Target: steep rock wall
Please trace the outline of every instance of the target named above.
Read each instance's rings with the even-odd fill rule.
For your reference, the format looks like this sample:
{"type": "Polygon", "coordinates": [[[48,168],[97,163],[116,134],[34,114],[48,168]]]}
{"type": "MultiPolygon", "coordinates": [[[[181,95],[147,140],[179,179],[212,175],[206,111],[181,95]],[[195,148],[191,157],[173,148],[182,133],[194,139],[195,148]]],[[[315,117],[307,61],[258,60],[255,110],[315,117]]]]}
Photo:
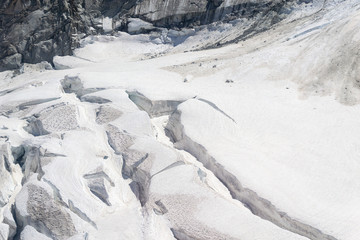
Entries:
{"type": "Polygon", "coordinates": [[[57,55],[71,55],[73,49],[78,46],[79,40],[86,35],[104,32],[103,19],[107,16],[110,20],[110,30],[127,30],[127,18],[136,17],[152,23],[157,26],[170,28],[175,27],[186,27],[206,24],[221,20],[227,21],[238,18],[257,19],[262,22],[265,18],[272,24],[277,22],[284,18],[284,6],[297,3],[293,0],[278,0],[274,1],[264,0],[202,0],[198,1],[188,0],[168,0],[164,1],[154,0],[135,1],[131,0],[58,0],[51,1],[46,0],[7,0],[0,4],[0,71],[19,68],[22,63],[37,63],[43,61],[52,62],[52,58],[57,55]]]}
{"type": "Polygon", "coordinates": [[[53,56],[58,55],[67,55],[72,53],[72,49],[77,46],[78,37],[77,33],[90,33],[90,26],[94,25],[89,15],[85,14],[80,0],[68,0],[42,1],[26,0],[13,0],[4,2],[0,7],[0,70],[11,69],[19,67],[22,62],[33,63],[37,63],[43,61],[52,61],[53,56]]]}

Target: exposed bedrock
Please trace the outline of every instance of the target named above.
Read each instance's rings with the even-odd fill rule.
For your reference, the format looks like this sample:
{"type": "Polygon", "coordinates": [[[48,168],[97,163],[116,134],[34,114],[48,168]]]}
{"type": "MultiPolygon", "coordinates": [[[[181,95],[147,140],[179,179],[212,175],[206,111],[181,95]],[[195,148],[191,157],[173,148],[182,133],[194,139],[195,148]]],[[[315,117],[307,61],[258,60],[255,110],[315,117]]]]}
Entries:
{"type": "Polygon", "coordinates": [[[37,63],[44,60],[51,62],[54,55],[64,55],[71,54],[74,47],[77,46],[77,38],[74,34],[78,31],[86,31],[86,25],[82,18],[78,7],[81,1],[56,0],[50,1],[10,0],[1,2],[0,11],[0,37],[1,41],[0,48],[0,71],[6,69],[19,67],[22,62],[37,63]]]}
{"type": "Polygon", "coordinates": [[[292,1],[283,1],[279,0],[273,1],[263,0],[259,1],[237,0],[203,0],[186,2],[182,0],[170,1],[166,1],[148,0],[136,5],[133,11],[134,14],[158,26],[167,27],[182,27],[206,24],[221,20],[233,20],[240,17],[250,19],[255,17],[260,13],[267,17],[267,14],[272,11],[276,13],[271,16],[274,23],[282,19],[282,15],[285,11],[281,8],[289,2],[294,2],[292,1]]]}
{"type": "Polygon", "coordinates": [[[214,174],[229,190],[233,198],[238,200],[244,204],[253,214],[271,222],[282,228],[314,240],[335,240],[335,238],[329,235],[323,233],[319,230],[309,225],[303,223],[290,217],[284,212],[279,211],[271,202],[261,197],[255,192],[250,189],[244,188],[239,180],[233,174],[228,171],[220,164],[208,153],[207,149],[187,136],[184,130],[184,127],[181,122],[181,111],[176,110],[171,116],[166,127],[167,132],[174,143],[174,146],[179,149],[184,150],[196,157],[198,161],[202,162],[205,167],[214,173],[214,174]]]}
{"type": "MultiPolygon", "coordinates": [[[[157,26],[170,28],[192,26],[210,23],[221,20],[229,21],[237,18],[256,19],[254,24],[266,22],[270,25],[283,19],[290,10],[292,5],[302,2],[291,0],[278,0],[274,1],[264,0],[257,1],[243,0],[211,0],[189,1],[178,0],[172,1],[146,0],[142,1],[104,0],[58,0],[52,1],[8,0],[0,3],[0,71],[19,68],[22,63],[38,63],[42,61],[52,62],[54,56],[60,56],[72,54],[73,50],[79,46],[79,40],[86,35],[108,32],[114,30],[127,30],[128,19],[136,17],[150,22],[157,26]],[[110,18],[109,26],[106,26],[105,16],[110,18]]],[[[250,31],[255,30],[251,27],[250,31]]]]}

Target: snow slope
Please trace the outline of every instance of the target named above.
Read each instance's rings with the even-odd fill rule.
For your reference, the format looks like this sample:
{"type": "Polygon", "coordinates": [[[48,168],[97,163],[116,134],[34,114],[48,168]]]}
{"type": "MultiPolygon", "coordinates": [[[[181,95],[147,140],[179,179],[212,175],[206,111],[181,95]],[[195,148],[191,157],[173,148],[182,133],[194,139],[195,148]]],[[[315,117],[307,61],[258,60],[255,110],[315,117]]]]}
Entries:
{"type": "Polygon", "coordinates": [[[211,32],[206,28],[190,36],[180,45],[165,44],[151,35],[130,35],[120,32],[112,36],[92,36],[84,40],[81,48],[77,49],[74,56],[54,58],[56,70],[47,70],[39,65],[29,65],[18,74],[11,72],[0,72],[0,137],[1,144],[0,175],[7,183],[0,190],[0,236],[6,239],[99,239],[318,239],[357,240],[360,235],[360,178],[359,148],[357,138],[360,133],[359,118],[359,87],[360,5],[357,1],[315,2],[312,7],[298,9],[288,18],[265,31],[235,43],[241,23],[232,27],[226,24],[211,32]],[[227,38],[230,43],[222,47],[204,50],[207,45],[227,38]]]}

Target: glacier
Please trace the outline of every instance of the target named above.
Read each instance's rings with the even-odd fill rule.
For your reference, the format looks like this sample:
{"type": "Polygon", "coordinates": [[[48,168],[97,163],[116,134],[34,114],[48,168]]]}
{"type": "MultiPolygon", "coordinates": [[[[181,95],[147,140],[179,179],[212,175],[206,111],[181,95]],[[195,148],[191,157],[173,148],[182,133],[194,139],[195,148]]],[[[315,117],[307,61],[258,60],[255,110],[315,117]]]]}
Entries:
{"type": "MultiPolygon", "coordinates": [[[[0,72],[0,239],[70,239],[185,240],[189,239],[294,240],[358,240],[360,235],[360,151],[359,144],[360,84],[360,2],[353,0],[315,1],[311,5],[303,2],[282,20],[265,30],[243,33],[252,23],[243,19],[175,30],[162,29],[138,19],[132,18],[134,33],[145,27],[145,32],[138,34],[107,30],[104,35],[92,35],[84,38],[71,56],[54,56],[52,65],[46,62],[35,64],[24,63],[20,69],[0,72]]],[[[161,18],[156,13],[149,18],[161,18]]]]}

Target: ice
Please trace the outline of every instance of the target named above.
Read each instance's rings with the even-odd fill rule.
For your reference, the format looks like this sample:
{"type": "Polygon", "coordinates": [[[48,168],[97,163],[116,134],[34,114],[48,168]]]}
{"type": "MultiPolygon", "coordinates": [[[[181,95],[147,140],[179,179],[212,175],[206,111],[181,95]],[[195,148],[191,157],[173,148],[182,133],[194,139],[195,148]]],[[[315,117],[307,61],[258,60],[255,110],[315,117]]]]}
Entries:
{"type": "MultiPolygon", "coordinates": [[[[357,240],[360,232],[359,134],[359,60],[357,48],[360,42],[358,27],[360,21],[359,3],[355,1],[341,1],[323,5],[321,1],[314,1],[312,6],[301,4],[287,18],[268,29],[240,40],[238,38],[252,23],[244,19],[178,31],[161,29],[156,33],[133,35],[116,31],[111,35],[86,37],[73,56],[54,57],[55,70],[41,65],[26,65],[21,72],[0,72],[0,139],[1,143],[0,174],[0,237],[14,234],[21,239],[230,239],[261,240],[268,239],[357,240]],[[228,44],[215,48],[208,48],[220,42],[228,44]]],[[[134,31],[151,26],[133,18],[129,25],[134,31]]],[[[111,19],[107,19],[104,26],[109,29],[111,19]]]]}
{"type": "Polygon", "coordinates": [[[154,29],[154,26],[150,23],[144,21],[140,19],[134,18],[129,18],[129,22],[127,28],[128,26],[128,32],[131,34],[141,33],[144,32],[149,31],[154,29]]]}

